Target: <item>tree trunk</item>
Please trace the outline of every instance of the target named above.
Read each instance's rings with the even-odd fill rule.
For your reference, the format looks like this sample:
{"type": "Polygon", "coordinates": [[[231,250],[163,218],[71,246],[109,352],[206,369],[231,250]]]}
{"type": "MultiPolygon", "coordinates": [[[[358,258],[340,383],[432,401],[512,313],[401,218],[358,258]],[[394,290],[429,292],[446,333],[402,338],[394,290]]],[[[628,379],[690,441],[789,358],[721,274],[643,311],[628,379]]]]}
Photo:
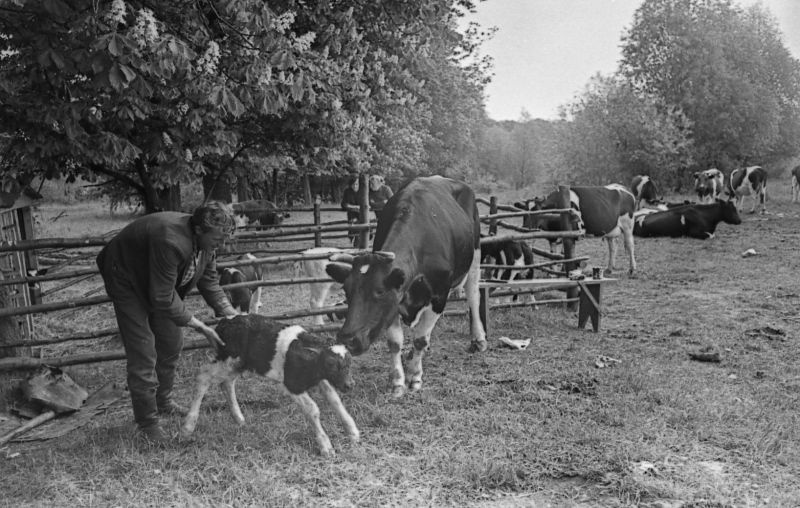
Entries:
{"type": "Polygon", "coordinates": [[[272,178],[272,203],[278,204],[279,193],[278,186],[278,169],[273,167],[272,178]]]}
{"type": "Polygon", "coordinates": [[[167,211],[180,211],[182,203],[181,200],[181,191],[180,184],[174,184],[174,185],[157,190],[157,197],[158,201],[157,206],[160,210],[167,211]]]}
{"type": "Polygon", "coordinates": [[[232,200],[232,190],[227,174],[218,179],[215,174],[206,174],[203,178],[203,187],[205,200],[215,200],[230,203],[232,200]]]}
{"type": "Polygon", "coordinates": [[[311,179],[310,175],[305,171],[302,178],[303,184],[303,191],[304,203],[307,204],[312,203],[311,183],[310,181],[311,179]]]}
{"type": "Polygon", "coordinates": [[[252,187],[245,177],[237,177],[237,195],[238,201],[246,201],[250,200],[254,198],[252,191],[252,187]]]}

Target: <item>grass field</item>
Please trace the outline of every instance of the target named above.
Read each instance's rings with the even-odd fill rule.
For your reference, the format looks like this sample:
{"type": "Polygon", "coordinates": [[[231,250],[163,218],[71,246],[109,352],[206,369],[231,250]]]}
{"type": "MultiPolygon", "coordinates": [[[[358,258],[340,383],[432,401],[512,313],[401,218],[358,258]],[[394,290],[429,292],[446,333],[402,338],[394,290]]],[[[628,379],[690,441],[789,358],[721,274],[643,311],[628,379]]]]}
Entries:
{"type": "MultiPolygon", "coordinates": [[[[204,404],[195,440],[153,450],[135,440],[129,400],[125,400],[82,428],[54,441],[11,444],[0,449],[0,506],[488,506],[648,506],[653,507],[800,506],[800,349],[798,343],[800,204],[790,204],[788,184],[772,183],[767,216],[745,214],[741,226],[720,225],[714,240],[637,239],[638,277],[624,276],[604,290],[604,313],[599,334],[577,329],[576,314],[559,308],[494,311],[489,352],[469,355],[469,329],[465,318],[444,318],[436,327],[430,353],[426,357],[423,390],[398,400],[391,399],[387,347],[381,343],[355,361],[356,388],[342,397],[362,432],[362,443],[352,445],[322,400],[322,421],[338,454],[329,460],[318,455],[315,441],[299,410],[272,384],[254,377],[239,382],[239,398],[248,424],[238,428],[229,416],[220,390],[212,389],[204,404]],[[526,351],[505,350],[495,339],[501,336],[533,339],[526,351]],[[720,352],[719,364],[693,361],[688,354],[707,348],[720,352]],[[621,362],[597,368],[600,355],[621,362]],[[759,255],[744,258],[741,254],[752,247],[759,255]]],[[[124,220],[109,221],[105,207],[68,208],[67,215],[49,223],[60,209],[41,207],[44,236],[95,235],[123,226],[124,220]]],[[[110,308],[62,311],[38,320],[43,335],[114,326],[110,308]]],[[[69,375],[92,391],[108,381],[125,382],[123,362],[68,368],[69,375]]],[[[305,294],[300,287],[267,290],[262,313],[305,306],[305,294]]],[[[179,372],[179,399],[189,400],[196,368],[207,358],[205,350],[185,353],[179,372]]],[[[114,339],[45,350],[47,356],[119,347],[114,339]]],[[[579,241],[576,252],[603,266],[606,253],[600,239],[579,241]]],[[[76,298],[97,289],[99,280],[91,279],[53,294],[52,299],[76,298]]],[[[165,428],[177,435],[179,419],[170,419],[165,428]]],[[[272,271],[286,274],[292,266],[281,266],[272,271]]],[[[628,267],[623,254],[617,265],[628,267]]]]}

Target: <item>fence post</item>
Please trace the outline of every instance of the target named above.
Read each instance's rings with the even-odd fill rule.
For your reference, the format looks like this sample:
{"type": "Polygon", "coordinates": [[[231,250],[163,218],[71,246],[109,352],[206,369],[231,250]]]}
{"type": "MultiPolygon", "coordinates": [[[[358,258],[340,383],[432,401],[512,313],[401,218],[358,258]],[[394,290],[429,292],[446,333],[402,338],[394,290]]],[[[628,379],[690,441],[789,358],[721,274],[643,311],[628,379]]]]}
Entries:
{"type": "MultiPolygon", "coordinates": [[[[360,175],[359,192],[359,224],[369,224],[370,220],[369,215],[369,175],[365,173],[360,175]]],[[[358,249],[368,249],[370,231],[367,228],[359,232],[358,249]]]]}
{"type": "MultiPolygon", "coordinates": [[[[321,226],[321,196],[316,194],[314,202],[313,218],[315,226],[321,226]]],[[[321,231],[316,231],[314,235],[314,243],[315,247],[321,247],[322,242],[321,231]]]]}
{"type": "MultiPolygon", "coordinates": [[[[559,195],[559,208],[566,209],[571,208],[570,191],[570,187],[561,185],[558,187],[559,195]]],[[[574,248],[575,240],[571,238],[562,238],[564,259],[570,259],[574,258],[574,248]]],[[[560,217],[560,229],[563,231],[573,231],[573,224],[571,214],[567,213],[562,213],[560,217]]],[[[569,272],[578,267],[576,262],[564,263],[565,277],[569,277],[569,272]]],[[[578,297],[578,288],[568,288],[566,295],[568,299],[578,297]]],[[[567,307],[573,310],[576,306],[575,302],[570,302],[567,307]]]]}
{"type": "MultiPolygon", "coordinates": [[[[498,198],[495,196],[490,196],[490,208],[489,213],[493,215],[498,212],[498,198]]],[[[497,231],[497,219],[490,219],[489,230],[489,235],[492,236],[496,235],[497,231]]]]}

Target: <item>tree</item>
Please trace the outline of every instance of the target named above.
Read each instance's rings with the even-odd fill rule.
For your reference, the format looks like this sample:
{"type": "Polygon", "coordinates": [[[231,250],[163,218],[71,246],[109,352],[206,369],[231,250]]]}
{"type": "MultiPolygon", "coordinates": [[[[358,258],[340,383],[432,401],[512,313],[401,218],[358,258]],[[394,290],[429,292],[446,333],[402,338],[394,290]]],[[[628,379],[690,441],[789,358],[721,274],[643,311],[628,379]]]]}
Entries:
{"type": "Polygon", "coordinates": [[[692,123],[695,159],[699,166],[718,165],[722,167],[751,163],[763,163],[798,152],[797,140],[800,130],[800,63],[792,57],[783,44],[776,22],[760,4],[744,10],[735,6],[728,0],[645,0],[635,14],[632,26],[623,38],[623,71],[639,91],[656,95],[666,105],[680,109],[692,123]]]}
{"type": "MultiPolygon", "coordinates": [[[[216,182],[229,186],[237,179],[264,181],[264,170],[251,164],[263,157],[288,158],[302,175],[367,168],[382,160],[403,160],[409,144],[396,141],[410,139],[422,154],[429,139],[441,139],[444,134],[430,131],[432,111],[443,117],[445,88],[474,82],[475,76],[445,58],[459,48],[470,49],[470,36],[456,36],[453,20],[460,10],[473,8],[467,0],[411,0],[400,5],[392,2],[373,3],[278,1],[267,4],[259,0],[139,1],[116,0],[101,4],[88,0],[5,1],[0,22],[0,120],[3,177],[6,185],[26,184],[36,177],[79,176],[129,190],[141,199],[147,211],[177,207],[174,189],[181,183],[205,178],[209,188],[216,182]],[[425,86],[437,76],[451,73],[459,79],[439,80],[445,87],[434,95],[425,86]],[[446,34],[452,38],[445,44],[437,41],[446,34]]],[[[417,155],[410,161],[417,172],[427,172],[428,156],[417,155]]],[[[480,101],[480,80],[469,92],[480,101]]],[[[468,131],[470,118],[455,121],[468,131]]]]}
{"type": "Polygon", "coordinates": [[[691,124],[679,110],[666,106],[656,97],[637,91],[621,76],[604,77],[596,74],[592,79],[581,97],[562,111],[565,120],[570,119],[562,143],[562,152],[569,172],[563,177],[586,184],[604,185],[612,182],[627,183],[635,174],[648,174],[665,185],[677,185],[686,169],[691,163],[691,124]]]}

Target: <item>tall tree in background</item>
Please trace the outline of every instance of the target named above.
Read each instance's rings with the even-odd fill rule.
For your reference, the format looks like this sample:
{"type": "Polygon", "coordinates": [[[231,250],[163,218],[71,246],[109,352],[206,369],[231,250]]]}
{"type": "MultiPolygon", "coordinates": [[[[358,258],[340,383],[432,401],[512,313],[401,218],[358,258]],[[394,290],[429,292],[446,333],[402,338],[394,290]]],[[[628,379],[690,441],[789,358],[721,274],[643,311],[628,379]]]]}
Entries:
{"type": "MultiPolygon", "coordinates": [[[[444,150],[455,154],[462,146],[447,139],[448,133],[434,129],[433,115],[443,126],[450,106],[445,99],[466,94],[472,104],[481,104],[482,82],[472,69],[463,71],[451,57],[459,51],[469,51],[476,40],[455,33],[455,15],[474,6],[467,0],[417,0],[367,3],[237,0],[166,1],[15,0],[4,3],[0,24],[0,160],[6,187],[28,183],[35,177],[104,180],[139,197],[148,211],[178,207],[174,191],[180,183],[206,178],[210,182],[249,177],[253,169],[263,181],[263,171],[247,164],[260,159],[287,160],[304,175],[371,168],[379,161],[421,173],[449,169],[427,167],[431,158],[425,151],[436,139],[444,150]]],[[[475,116],[455,115],[454,128],[470,134],[475,116]]],[[[457,158],[440,153],[436,159],[457,167],[457,158]]]]}
{"type": "Polygon", "coordinates": [[[660,97],[665,104],[679,108],[692,122],[696,162],[702,167],[717,165],[724,167],[752,163],[762,164],[797,153],[800,134],[800,63],[792,57],[782,42],[780,32],[774,20],[760,4],[744,10],[725,0],[645,0],[635,14],[632,26],[623,39],[623,70],[638,90],[660,97]]]}
{"type": "Polygon", "coordinates": [[[575,102],[562,109],[562,115],[567,122],[562,142],[562,151],[568,172],[561,177],[574,182],[601,185],[615,182],[627,184],[635,174],[647,174],[656,178],[664,185],[677,186],[682,174],[691,163],[691,123],[675,108],[666,107],[657,97],[636,91],[628,82],[619,76],[606,77],[595,75],[581,97],[575,102]]]}

